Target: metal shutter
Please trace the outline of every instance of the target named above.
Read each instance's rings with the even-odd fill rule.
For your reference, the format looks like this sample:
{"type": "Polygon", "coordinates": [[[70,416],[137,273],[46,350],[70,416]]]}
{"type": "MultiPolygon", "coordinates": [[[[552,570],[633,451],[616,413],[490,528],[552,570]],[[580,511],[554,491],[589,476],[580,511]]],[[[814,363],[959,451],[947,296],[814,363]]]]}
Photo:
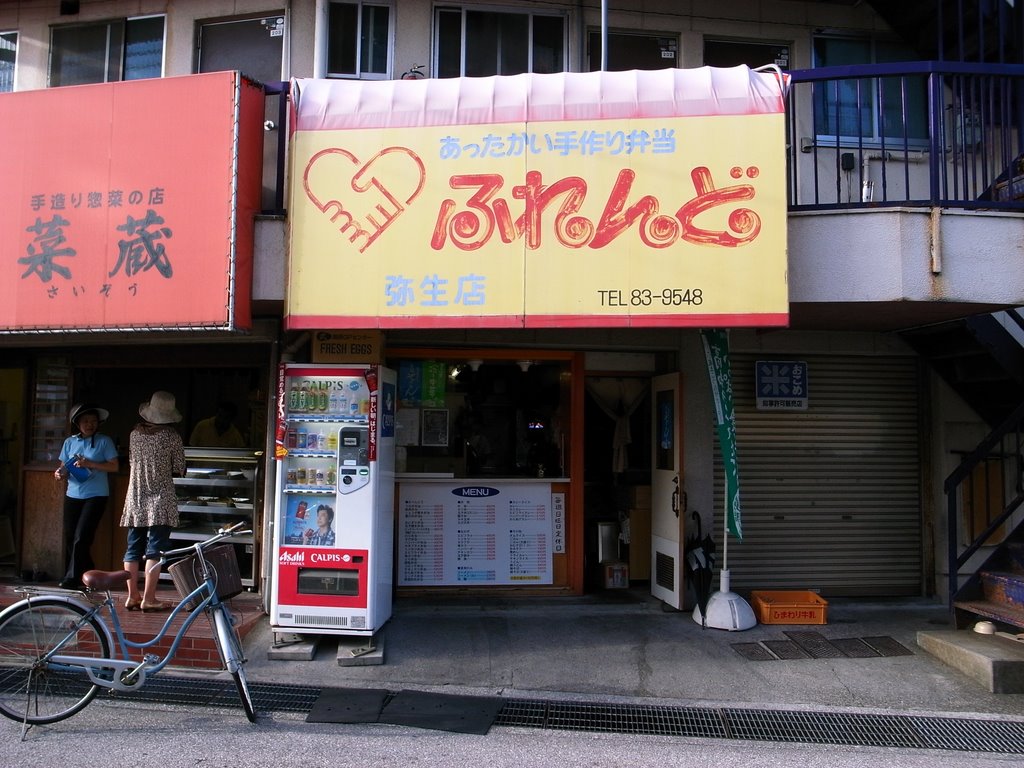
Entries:
{"type": "MultiPolygon", "coordinates": [[[[744,353],[731,355],[744,540],[729,537],[728,550],[732,589],[740,593],[755,589],[819,590],[823,595],[870,596],[921,594],[921,512],[919,438],[918,369],[915,358],[831,356],[744,353]],[[801,359],[808,364],[808,411],[759,411],[755,408],[754,367],[757,360],[801,359]]],[[[720,547],[722,527],[722,464],[715,438],[715,529],[720,547]]]]}

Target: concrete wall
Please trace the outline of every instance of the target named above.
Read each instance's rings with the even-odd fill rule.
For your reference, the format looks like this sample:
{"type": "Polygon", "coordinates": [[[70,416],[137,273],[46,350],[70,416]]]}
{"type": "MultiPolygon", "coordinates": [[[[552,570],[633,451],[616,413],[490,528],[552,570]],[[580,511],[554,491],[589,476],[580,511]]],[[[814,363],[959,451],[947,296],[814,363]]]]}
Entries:
{"type": "Polygon", "coordinates": [[[1015,305],[1024,304],[1024,270],[1019,269],[1024,255],[1024,214],[924,209],[891,208],[864,210],[789,214],[789,274],[791,302],[838,302],[955,301],[1015,305]]]}

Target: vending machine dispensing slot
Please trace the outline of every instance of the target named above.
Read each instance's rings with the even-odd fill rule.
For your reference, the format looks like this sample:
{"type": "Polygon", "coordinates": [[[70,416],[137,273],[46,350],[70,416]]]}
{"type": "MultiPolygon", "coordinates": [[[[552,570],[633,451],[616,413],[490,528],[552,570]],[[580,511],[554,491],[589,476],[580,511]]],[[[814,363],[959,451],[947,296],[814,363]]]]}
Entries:
{"type": "Polygon", "coordinates": [[[335,595],[354,596],[358,595],[360,580],[359,570],[353,569],[299,568],[298,573],[298,593],[308,595],[335,595]]]}

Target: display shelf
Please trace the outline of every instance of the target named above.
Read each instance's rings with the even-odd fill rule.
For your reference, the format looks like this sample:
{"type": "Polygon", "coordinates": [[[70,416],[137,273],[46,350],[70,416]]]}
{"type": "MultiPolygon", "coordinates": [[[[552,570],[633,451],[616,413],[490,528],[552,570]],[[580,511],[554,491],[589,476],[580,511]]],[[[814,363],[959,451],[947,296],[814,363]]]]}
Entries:
{"type": "MultiPolygon", "coordinates": [[[[209,448],[186,448],[186,476],[173,478],[178,500],[180,527],[172,530],[171,539],[182,542],[193,542],[209,538],[228,523],[243,522],[255,532],[259,523],[255,518],[255,510],[262,508],[259,502],[261,486],[258,480],[262,464],[262,452],[209,448]]],[[[255,535],[233,537],[231,543],[235,547],[242,570],[242,583],[252,588],[258,581],[255,535]]],[[[165,572],[160,578],[170,578],[165,572]]]]}
{"type": "Polygon", "coordinates": [[[72,370],[65,358],[53,357],[39,359],[35,373],[36,377],[30,419],[30,441],[29,452],[33,461],[48,462],[56,460],[68,431],[66,420],[70,407],[72,370]]]}
{"type": "MultiPolygon", "coordinates": [[[[219,526],[212,526],[208,527],[184,527],[175,529],[174,534],[175,539],[183,541],[202,541],[210,537],[216,533],[219,526]]],[[[236,544],[252,544],[254,540],[252,536],[236,536],[232,538],[232,542],[236,544]]]]}
{"type": "Polygon", "coordinates": [[[319,423],[364,423],[368,421],[368,415],[364,414],[351,415],[333,414],[304,413],[300,412],[290,412],[286,414],[286,420],[291,421],[301,421],[319,423]]]}

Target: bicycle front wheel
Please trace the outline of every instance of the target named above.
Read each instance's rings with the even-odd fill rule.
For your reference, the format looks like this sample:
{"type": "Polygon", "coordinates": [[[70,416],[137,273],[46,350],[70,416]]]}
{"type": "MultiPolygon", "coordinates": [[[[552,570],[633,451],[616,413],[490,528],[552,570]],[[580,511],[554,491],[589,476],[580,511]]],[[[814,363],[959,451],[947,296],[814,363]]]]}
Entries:
{"type": "Polygon", "coordinates": [[[88,677],[83,669],[58,669],[40,659],[59,645],[60,654],[98,658],[110,658],[110,649],[107,634],[97,618],[88,615],[84,607],[55,598],[42,598],[19,602],[0,614],[0,714],[19,722],[32,725],[53,723],[74,715],[92,701],[99,689],[88,677]]]}
{"type": "Polygon", "coordinates": [[[244,670],[245,658],[241,641],[225,605],[219,604],[211,609],[213,613],[218,643],[218,647],[224,664],[235,683],[244,712],[249,722],[256,722],[256,711],[244,670]]]}

